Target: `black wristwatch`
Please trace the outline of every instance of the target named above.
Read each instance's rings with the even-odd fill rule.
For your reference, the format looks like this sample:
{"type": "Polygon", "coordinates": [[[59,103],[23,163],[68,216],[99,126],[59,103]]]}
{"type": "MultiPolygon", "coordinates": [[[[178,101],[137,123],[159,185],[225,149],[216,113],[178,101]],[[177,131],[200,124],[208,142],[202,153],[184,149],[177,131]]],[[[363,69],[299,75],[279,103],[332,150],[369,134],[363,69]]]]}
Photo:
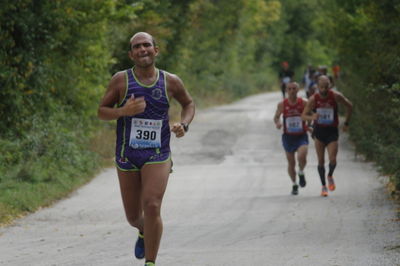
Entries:
{"type": "Polygon", "coordinates": [[[189,128],[189,124],[183,123],[180,124],[182,125],[185,132],[188,132],[189,128]]]}
{"type": "Polygon", "coordinates": [[[345,121],[347,122],[344,122],[345,127],[346,126],[349,126],[349,122],[345,121]]]}

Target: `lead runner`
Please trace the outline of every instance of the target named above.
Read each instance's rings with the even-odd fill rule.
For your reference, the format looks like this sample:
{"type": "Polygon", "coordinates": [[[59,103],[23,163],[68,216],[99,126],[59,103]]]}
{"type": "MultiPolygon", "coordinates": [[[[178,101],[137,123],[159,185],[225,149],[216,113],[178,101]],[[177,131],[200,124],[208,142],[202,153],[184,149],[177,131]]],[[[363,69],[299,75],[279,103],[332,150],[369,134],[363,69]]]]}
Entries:
{"type": "Polygon", "coordinates": [[[339,130],[338,129],[339,124],[338,107],[339,102],[346,108],[345,121],[343,127],[343,131],[347,131],[352,113],[353,104],[342,94],[332,89],[329,78],[325,75],[321,75],[318,80],[318,92],[311,96],[302,113],[302,119],[314,123],[314,128],[313,132],[315,147],[318,159],[318,171],[322,185],[321,196],[326,197],[328,196],[328,189],[333,192],[336,188],[336,185],[334,181],[333,173],[336,167],[337,162],[339,130]],[[325,168],[325,149],[327,152],[329,161],[327,178],[328,182],[328,188],[326,187],[325,168]]]}
{"type": "Polygon", "coordinates": [[[156,260],[163,228],[160,212],[163,197],[172,165],[170,145],[170,130],[179,138],[184,136],[188,130],[195,113],[195,105],[191,97],[178,76],[156,68],[155,59],[159,51],[154,39],[151,35],[145,32],[137,32],[130,40],[130,50],[128,54],[134,64],[133,68],[118,72],[112,77],[107,90],[98,108],[98,117],[103,120],[117,120],[116,164],[123,204],[128,222],[139,231],[135,246],[135,256],[139,259],[145,258],[145,266],[154,266],[156,260]],[[176,99],[181,106],[181,120],[170,128],[168,114],[169,102],[172,98],[176,99]]]}

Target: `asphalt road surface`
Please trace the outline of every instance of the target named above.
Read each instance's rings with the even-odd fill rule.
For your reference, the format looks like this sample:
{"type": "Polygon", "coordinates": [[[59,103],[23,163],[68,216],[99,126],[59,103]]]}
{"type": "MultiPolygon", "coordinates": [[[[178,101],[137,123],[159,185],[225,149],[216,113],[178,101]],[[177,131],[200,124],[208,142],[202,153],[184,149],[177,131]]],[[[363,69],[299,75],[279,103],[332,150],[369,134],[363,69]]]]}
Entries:
{"type": "MultiPolygon", "coordinates": [[[[249,97],[235,103],[198,112],[188,135],[181,139],[172,139],[174,171],[170,178],[163,206],[164,233],[157,262],[158,266],[231,266],[330,265],[334,266],[363,265],[400,265],[400,236],[396,205],[385,193],[384,183],[373,164],[364,162],[354,151],[345,134],[341,134],[338,164],[335,173],[337,189],[326,198],[320,197],[320,183],[314,146],[311,140],[306,171],[307,187],[300,189],[298,197],[290,195],[291,183],[286,171],[286,161],[280,139],[280,131],[275,129],[272,118],[281,93],[269,93],[249,97]]],[[[68,198],[17,221],[14,225],[0,229],[0,265],[94,265],[98,266],[131,265],[144,265],[143,261],[134,260],[133,247],[138,232],[129,226],[124,216],[115,169],[107,169],[91,182],[75,192],[68,198]]]]}

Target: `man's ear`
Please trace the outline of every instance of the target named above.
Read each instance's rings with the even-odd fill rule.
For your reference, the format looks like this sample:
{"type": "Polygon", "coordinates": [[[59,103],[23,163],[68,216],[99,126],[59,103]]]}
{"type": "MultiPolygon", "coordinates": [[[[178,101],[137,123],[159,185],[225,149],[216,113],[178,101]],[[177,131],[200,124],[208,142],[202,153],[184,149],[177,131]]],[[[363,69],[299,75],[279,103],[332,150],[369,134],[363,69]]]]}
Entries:
{"type": "Polygon", "coordinates": [[[129,50],[128,52],[128,56],[132,61],[133,59],[132,54],[132,50],[129,50]]]}

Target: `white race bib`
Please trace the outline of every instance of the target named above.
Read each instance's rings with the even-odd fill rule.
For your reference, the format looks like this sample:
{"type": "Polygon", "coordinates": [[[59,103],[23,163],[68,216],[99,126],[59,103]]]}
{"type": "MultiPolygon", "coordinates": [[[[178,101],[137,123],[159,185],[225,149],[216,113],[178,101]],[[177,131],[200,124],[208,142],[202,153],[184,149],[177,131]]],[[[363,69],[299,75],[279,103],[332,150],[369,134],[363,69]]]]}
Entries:
{"type": "Polygon", "coordinates": [[[290,82],[291,80],[291,78],[289,77],[284,77],[282,80],[282,82],[286,84],[290,82]]]}
{"type": "Polygon", "coordinates": [[[130,137],[129,146],[134,149],[157,148],[161,148],[161,134],[162,120],[143,119],[137,118],[133,118],[132,120],[130,137]]]}
{"type": "Polygon", "coordinates": [[[317,108],[317,112],[319,115],[318,120],[318,124],[322,124],[327,125],[333,124],[334,120],[334,112],[333,108],[317,108]]]}
{"type": "Polygon", "coordinates": [[[303,131],[302,118],[301,120],[300,116],[294,116],[292,117],[286,117],[285,120],[286,125],[286,129],[288,133],[298,133],[303,131]]]}

